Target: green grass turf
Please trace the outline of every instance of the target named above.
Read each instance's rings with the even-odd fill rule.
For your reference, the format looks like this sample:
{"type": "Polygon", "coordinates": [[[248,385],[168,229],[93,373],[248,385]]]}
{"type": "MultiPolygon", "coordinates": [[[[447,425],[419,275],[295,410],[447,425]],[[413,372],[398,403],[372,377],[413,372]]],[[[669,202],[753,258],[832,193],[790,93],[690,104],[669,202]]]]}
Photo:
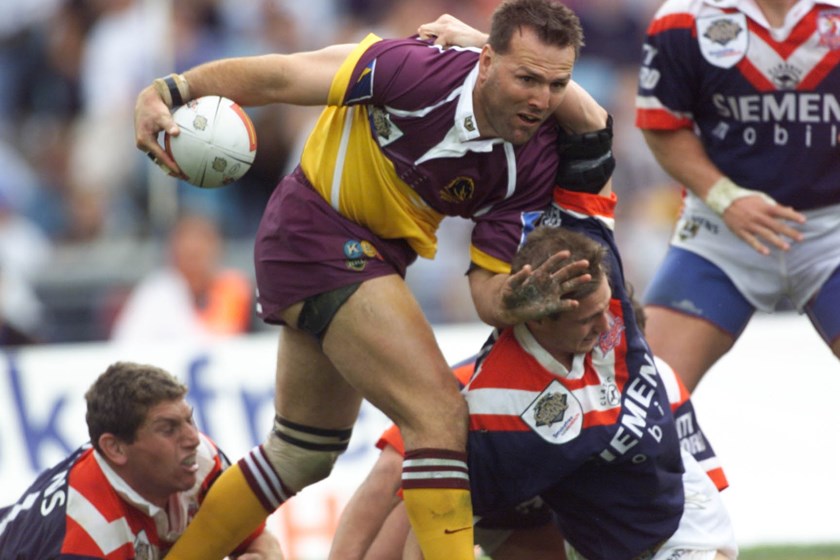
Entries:
{"type": "Polygon", "coordinates": [[[840,560],[840,543],[834,544],[804,545],[783,545],[746,547],[742,548],[739,556],[739,560],[840,560]]]}

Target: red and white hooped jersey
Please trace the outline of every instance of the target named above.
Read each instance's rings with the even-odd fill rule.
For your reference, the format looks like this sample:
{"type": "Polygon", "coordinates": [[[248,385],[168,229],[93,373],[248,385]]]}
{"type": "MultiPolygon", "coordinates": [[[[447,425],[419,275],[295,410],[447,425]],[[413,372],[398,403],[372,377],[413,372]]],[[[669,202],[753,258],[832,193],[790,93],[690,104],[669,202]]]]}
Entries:
{"type": "Polygon", "coordinates": [[[227,461],[210,439],[203,435],[197,453],[198,471],[196,485],[188,491],[174,494],[165,510],[145,500],[112,470],[101,456],[89,444],[81,447],[60,463],[41,474],[17,502],[0,516],[0,560],[68,560],[72,559],[155,560],[162,558],[195,514],[204,495],[212,483],[227,465],[227,461]]]}

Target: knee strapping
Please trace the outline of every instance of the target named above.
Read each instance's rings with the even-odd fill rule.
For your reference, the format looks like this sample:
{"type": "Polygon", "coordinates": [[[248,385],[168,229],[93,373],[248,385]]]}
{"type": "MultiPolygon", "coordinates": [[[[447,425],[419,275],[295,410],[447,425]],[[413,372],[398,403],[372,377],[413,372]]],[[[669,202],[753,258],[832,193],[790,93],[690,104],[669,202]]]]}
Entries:
{"type": "Polygon", "coordinates": [[[274,468],[288,487],[296,492],[329,476],[338,457],[347,449],[353,428],[341,430],[323,429],[297,424],[276,416],[274,423],[274,428],[264,447],[266,453],[274,468]]]}

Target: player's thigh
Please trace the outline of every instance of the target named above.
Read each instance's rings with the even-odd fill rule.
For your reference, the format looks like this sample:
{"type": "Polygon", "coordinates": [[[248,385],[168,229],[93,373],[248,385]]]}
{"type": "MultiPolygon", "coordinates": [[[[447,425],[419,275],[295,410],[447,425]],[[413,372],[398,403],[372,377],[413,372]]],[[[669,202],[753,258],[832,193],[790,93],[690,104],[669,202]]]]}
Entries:
{"type": "Polygon", "coordinates": [[[317,339],[311,334],[285,326],[280,328],[280,339],[278,348],[275,393],[275,411],[285,419],[308,426],[337,429],[343,429],[353,424],[357,418],[362,398],[359,392],[345,380],[324,353],[317,339]]]}
{"type": "Polygon", "coordinates": [[[718,359],[731,349],[736,339],[706,320],[665,308],[655,307],[644,307],[647,318],[646,337],[653,353],[669,364],[680,377],[690,392],[694,390],[702,377],[718,359]]]}
{"type": "Polygon", "coordinates": [[[754,311],[753,307],[724,272],[712,262],[692,252],[671,246],[646,291],[644,298],[647,320],[645,334],[653,352],[668,362],[692,390],[705,372],[724,354],[730,349],[749,321],[754,311]]]}
{"type": "Polygon", "coordinates": [[[840,267],[832,273],[817,293],[805,307],[805,312],[821,336],[831,348],[836,356],[840,357],[840,267]]]}
{"type": "Polygon", "coordinates": [[[337,312],[323,340],[324,352],[348,382],[359,390],[362,395],[399,425],[408,449],[420,447],[460,447],[464,446],[466,427],[466,405],[453,376],[419,305],[399,275],[389,275],[365,281],[337,312]]]}

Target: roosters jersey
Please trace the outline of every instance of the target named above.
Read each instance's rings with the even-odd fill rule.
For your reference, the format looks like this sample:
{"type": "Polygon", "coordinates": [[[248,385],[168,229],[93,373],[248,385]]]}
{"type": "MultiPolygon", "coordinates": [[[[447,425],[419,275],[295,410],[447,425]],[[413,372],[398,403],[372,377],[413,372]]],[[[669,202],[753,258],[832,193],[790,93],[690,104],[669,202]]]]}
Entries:
{"type": "Polygon", "coordinates": [[[801,0],[793,6],[781,28],[771,28],[755,3],[749,0],[668,0],[658,11],[649,28],[643,49],[637,101],[636,122],[640,128],[665,130],[696,127],[711,160],[738,185],[766,193],[782,204],[804,211],[840,203],[840,160],[837,156],[840,121],[840,0],[801,0]]]}
{"type": "Polygon", "coordinates": [[[566,227],[597,239],[608,247],[607,262],[613,297],[610,303],[611,326],[590,353],[575,355],[570,371],[538,345],[524,324],[501,331],[490,349],[481,355],[475,373],[464,392],[470,411],[469,463],[474,509],[477,516],[505,509],[539,494],[557,515],[559,525],[566,539],[589,560],[632,558],[669,538],[679,525],[684,506],[680,444],[666,389],[634,316],[612,232],[615,199],[557,190],[554,204],[542,219],[545,225],[566,227]]]}
{"type": "Polygon", "coordinates": [[[553,118],[543,124],[531,140],[517,147],[499,138],[480,139],[471,97],[478,73],[478,50],[457,48],[443,49],[418,39],[383,40],[371,35],[349,56],[333,80],[328,102],[302,151],[301,168],[314,189],[342,215],[386,239],[405,239],[414,251],[425,258],[433,258],[436,250],[436,231],[444,216],[459,216],[472,219],[476,224],[472,236],[471,258],[476,264],[494,272],[508,272],[510,260],[518,247],[529,211],[544,209],[550,200],[558,158],[555,147],[557,126],[553,118]]]}
{"type": "Polygon", "coordinates": [[[198,472],[196,485],[190,491],[173,494],[166,510],[146,501],[121,479],[90,445],[85,445],[57,465],[41,474],[20,499],[0,517],[0,560],[61,560],[65,559],[154,560],[162,558],[195,514],[206,491],[227,464],[212,442],[203,435],[197,452],[198,472]]]}
{"type": "MultiPolygon", "coordinates": [[[[687,451],[692,454],[719,490],[723,490],[728,487],[728,481],[718,458],[700,426],[687,389],[671,367],[658,356],[654,356],[654,362],[668,394],[671,410],[674,417],[681,446],[687,451]]],[[[393,423],[380,437],[375,444],[377,448],[383,449],[387,446],[393,447],[399,454],[404,454],[404,444],[397,426],[393,423]]],[[[474,371],[475,359],[473,358],[467,362],[454,367],[453,372],[463,388],[467,384],[474,371]]]]}

